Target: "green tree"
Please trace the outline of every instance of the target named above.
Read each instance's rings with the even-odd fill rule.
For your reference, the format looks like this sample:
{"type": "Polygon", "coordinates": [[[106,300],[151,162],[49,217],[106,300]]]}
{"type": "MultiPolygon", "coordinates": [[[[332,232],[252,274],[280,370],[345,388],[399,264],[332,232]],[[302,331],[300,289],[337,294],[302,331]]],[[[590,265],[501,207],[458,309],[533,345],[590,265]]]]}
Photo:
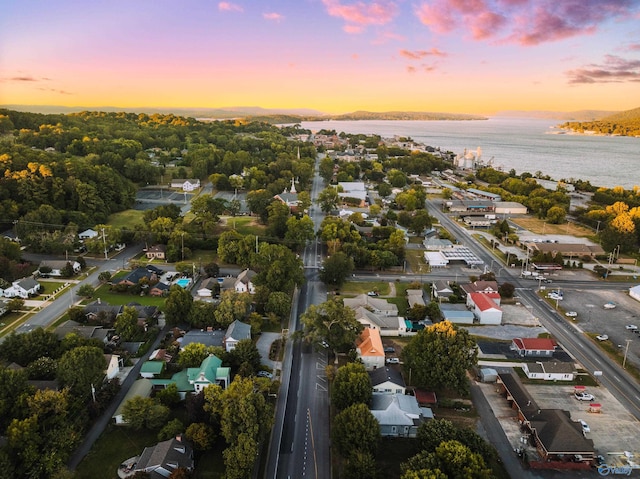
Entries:
{"type": "Polygon", "coordinates": [[[175,325],[181,322],[186,322],[190,314],[194,297],[185,289],[177,285],[172,285],[169,291],[169,294],[165,302],[164,313],[168,324],[175,325]]]}
{"type": "Polygon", "coordinates": [[[323,178],[325,182],[329,182],[333,176],[334,170],[334,161],[328,156],[326,156],[320,160],[319,169],[319,175],[323,178]]]}
{"type": "Polygon", "coordinates": [[[369,404],[372,394],[372,387],[370,378],[363,364],[359,363],[348,363],[338,369],[331,389],[331,400],[333,405],[339,410],[343,410],[357,403],[369,404]]]}
{"type": "Polygon", "coordinates": [[[236,371],[242,367],[245,376],[253,375],[260,367],[261,361],[261,357],[256,345],[251,339],[243,339],[238,342],[233,350],[228,353],[227,360],[232,368],[232,369],[236,371]]]}
{"type": "Polygon", "coordinates": [[[546,218],[549,223],[554,224],[560,224],[566,222],[566,211],[563,207],[559,206],[553,206],[547,211],[546,218]]]}
{"type": "Polygon", "coordinates": [[[411,339],[402,352],[402,357],[406,367],[413,371],[412,378],[414,384],[420,387],[437,388],[447,387],[462,392],[468,391],[468,381],[465,373],[477,363],[477,348],[475,342],[464,328],[459,329],[448,321],[442,321],[421,331],[411,339]]]}
{"type": "Polygon", "coordinates": [[[314,238],[314,224],[310,217],[305,215],[299,219],[293,216],[288,219],[286,224],[287,226],[287,230],[284,238],[287,244],[294,250],[299,251],[304,247],[306,243],[314,238]]]}
{"type": "Polygon", "coordinates": [[[125,306],[123,312],[117,316],[115,323],[115,332],[125,341],[131,341],[136,337],[140,329],[138,325],[138,316],[137,309],[132,306],[125,306]]]}
{"type": "Polygon", "coordinates": [[[304,337],[309,341],[315,344],[325,341],[334,352],[337,364],[337,352],[351,348],[356,339],[362,330],[363,326],[356,320],[354,311],[344,306],[343,302],[339,299],[333,299],[325,302],[319,305],[311,305],[301,317],[304,337]]]}
{"type": "Polygon", "coordinates": [[[184,425],[180,419],[175,418],[164,425],[159,432],[157,436],[158,441],[164,441],[175,437],[184,431],[184,425]]]}
{"type": "Polygon", "coordinates": [[[272,292],[279,291],[291,294],[296,286],[301,285],[304,280],[304,270],[301,258],[288,248],[282,245],[265,243],[260,243],[258,254],[254,256],[254,261],[255,267],[258,272],[253,279],[253,283],[258,286],[263,286],[267,288],[272,292]]]}
{"type": "Polygon", "coordinates": [[[332,438],[332,443],[343,457],[349,457],[357,451],[368,453],[375,455],[381,438],[379,423],[369,410],[367,405],[362,403],[356,403],[343,410],[335,416],[332,426],[331,434],[332,438]]]}
{"type": "Polygon", "coordinates": [[[145,429],[154,430],[159,430],[166,422],[170,414],[169,408],[163,405],[158,403],[152,398],[147,397],[135,396],[127,401],[123,408],[123,419],[132,429],[137,430],[145,429]]]}
{"type": "Polygon", "coordinates": [[[215,442],[216,437],[214,429],[206,423],[197,422],[189,425],[186,430],[185,433],[186,438],[192,443],[195,450],[198,451],[205,451],[211,449],[215,442]]]}
{"type": "Polygon", "coordinates": [[[438,473],[444,474],[444,477],[454,479],[489,479],[493,477],[492,471],[487,467],[481,455],[472,452],[469,448],[459,442],[454,440],[441,442],[434,452],[429,453],[425,451],[415,456],[402,466],[402,469],[407,472],[412,471],[417,472],[425,470],[438,477],[438,473]]]}
{"type": "MultiPolygon", "coordinates": [[[[178,390],[176,383],[171,383],[156,393],[155,398],[157,400],[162,404],[166,406],[171,408],[179,403],[181,399],[178,390]]],[[[176,432],[181,432],[184,430],[182,429],[176,432]]]]}
{"type": "Polygon", "coordinates": [[[286,204],[279,201],[274,201],[267,207],[268,217],[266,233],[269,235],[279,238],[284,238],[287,231],[288,220],[291,213],[289,208],[286,204]]]}
{"type": "Polygon", "coordinates": [[[515,292],[515,287],[512,283],[506,282],[500,285],[498,289],[499,293],[502,298],[512,298],[515,292]]]}
{"type": "Polygon", "coordinates": [[[359,451],[355,451],[344,463],[344,468],[342,477],[345,479],[376,479],[378,476],[378,466],[374,457],[371,453],[359,451]]]}
{"type": "Polygon", "coordinates": [[[178,364],[183,368],[191,368],[200,367],[203,360],[211,354],[215,354],[215,349],[210,346],[208,347],[201,343],[194,343],[187,344],[180,352],[178,358],[178,364]]]}
{"type": "Polygon", "coordinates": [[[320,192],[318,196],[317,200],[320,205],[322,212],[328,213],[336,209],[340,201],[340,198],[336,188],[329,186],[320,192]]]}
{"type": "Polygon", "coordinates": [[[190,317],[187,319],[191,326],[197,328],[204,328],[215,325],[215,316],[214,316],[216,308],[214,304],[202,301],[194,301],[192,305],[190,317]]]}
{"type": "Polygon", "coordinates": [[[58,363],[57,377],[60,383],[63,387],[68,387],[73,395],[78,398],[88,398],[91,394],[93,388],[98,389],[102,383],[107,365],[103,350],[94,346],[80,346],[64,353],[58,363]]]}
{"type": "Polygon", "coordinates": [[[289,294],[279,291],[275,291],[277,292],[270,293],[267,302],[265,306],[265,312],[275,314],[280,320],[285,319],[289,317],[291,310],[291,298],[289,294]]]}
{"type": "Polygon", "coordinates": [[[354,262],[352,258],[343,252],[338,251],[326,259],[323,265],[323,269],[320,274],[320,278],[324,283],[340,287],[351,274],[354,268],[354,262]]]}
{"type": "Polygon", "coordinates": [[[220,302],[215,310],[214,315],[217,325],[224,328],[228,327],[233,321],[245,319],[248,315],[250,310],[252,300],[250,293],[239,293],[234,290],[223,291],[221,295],[220,302]]]}

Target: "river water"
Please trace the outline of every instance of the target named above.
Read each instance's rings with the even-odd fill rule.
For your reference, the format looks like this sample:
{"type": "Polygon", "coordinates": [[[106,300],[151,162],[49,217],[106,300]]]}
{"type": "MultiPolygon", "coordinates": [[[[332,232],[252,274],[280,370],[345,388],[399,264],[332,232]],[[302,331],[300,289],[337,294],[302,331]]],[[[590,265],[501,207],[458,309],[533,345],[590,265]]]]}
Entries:
{"type": "Polygon", "coordinates": [[[590,181],[592,185],[609,187],[622,186],[628,189],[640,184],[640,138],[561,134],[551,134],[559,130],[552,128],[562,122],[548,119],[530,119],[493,117],[485,121],[307,121],[299,123],[302,127],[315,131],[322,129],[334,130],[338,133],[377,134],[383,137],[404,136],[424,144],[461,155],[465,149],[475,151],[479,146],[482,151],[482,158],[485,162],[493,158],[493,166],[506,170],[515,169],[517,173],[527,172],[534,173],[538,171],[555,179],[580,179],[590,181]]]}

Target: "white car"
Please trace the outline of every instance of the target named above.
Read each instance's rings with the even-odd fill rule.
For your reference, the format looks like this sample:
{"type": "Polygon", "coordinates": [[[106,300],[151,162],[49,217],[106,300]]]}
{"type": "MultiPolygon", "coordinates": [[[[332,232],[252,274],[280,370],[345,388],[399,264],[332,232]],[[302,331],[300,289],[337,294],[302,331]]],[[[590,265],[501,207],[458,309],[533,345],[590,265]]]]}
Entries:
{"type": "Polygon", "coordinates": [[[612,302],[607,302],[609,303],[605,303],[604,306],[605,309],[612,309],[616,308],[616,304],[612,302]]]}
{"type": "Polygon", "coordinates": [[[590,428],[587,423],[583,420],[579,419],[578,421],[581,425],[583,433],[587,433],[590,432],[590,428]]]}
{"type": "Polygon", "coordinates": [[[597,336],[596,335],[596,339],[598,339],[600,341],[605,341],[609,339],[608,335],[604,334],[602,334],[597,336]]]}
{"type": "Polygon", "coordinates": [[[391,357],[393,358],[387,358],[386,361],[387,364],[399,364],[400,362],[399,358],[395,357],[391,357]]]}
{"type": "Polygon", "coordinates": [[[638,326],[630,324],[631,325],[627,325],[624,327],[628,330],[637,330],[638,328],[638,326]]]}
{"type": "Polygon", "coordinates": [[[569,311],[564,314],[568,317],[576,317],[578,316],[577,312],[573,311],[569,311]]]}
{"type": "Polygon", "coordinates": [[[585,392],[575,392],[574,395],[575,398],[581,401],[592,401],[595,399],[593,395],[585,392]]]}

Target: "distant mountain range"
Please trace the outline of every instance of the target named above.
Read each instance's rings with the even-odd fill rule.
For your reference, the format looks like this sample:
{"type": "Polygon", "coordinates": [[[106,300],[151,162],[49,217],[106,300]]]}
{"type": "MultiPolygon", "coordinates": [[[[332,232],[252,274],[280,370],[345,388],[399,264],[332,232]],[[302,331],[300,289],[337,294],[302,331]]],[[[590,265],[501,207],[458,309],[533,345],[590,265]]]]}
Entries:
{"type": "Polygon", "coordinates": [[[619,113],[618,111],[594,110],[582,110],[570,112],[546,111],[538,110],[530,111],[508,110],[498,112],[492,116],[502,117],[525,118],[535,118],[568,121],[593,121],[605,118],[605,117],[619,113]]]}
{"type": "MultiPolygon", "coordinates": [[[[271,123],[296,123],[301,121],[330,120],[356,121],[361,120],[409,120],[417,121],[440,120],[486,120],[488,116],[469,114],[461,114],[441,112],[393,111],[382,112],[360,111],[342,114],[329,114],[313,109],[304,108],[290,109],[278,109],[247,106],[212,108],[190,108],[146,107],[126,108],[109,106],[95,107],[76,107],[41,105],[30,105],[8,104],[0,107],[12,110],[46,114],[64,114],[85,111],[95,111],[158,114],[173,114],[192,118],[216,120],[242,118],[250,118],[271,123]]],[[[624,112],[600,110],[582,110],[569,112],[547,111],[537,110],[533,111],[507,110],[498,112],[490,116],[521,118],[536,118],[574,122],[590,122],[602,120],[616,121],[617,115],[622,115],[621,119],[629,120],[629,116],[640,116],[639,109],[624,112]]]]}
{"type": "Polygon", "coordinates": [[[594,134],[620,136],[629,136],[640,137],[640,107],[608,115],[596,120],[590,121],[570,121],[560,125],[560,128],[574,132],[588,134],[594,134]]]}

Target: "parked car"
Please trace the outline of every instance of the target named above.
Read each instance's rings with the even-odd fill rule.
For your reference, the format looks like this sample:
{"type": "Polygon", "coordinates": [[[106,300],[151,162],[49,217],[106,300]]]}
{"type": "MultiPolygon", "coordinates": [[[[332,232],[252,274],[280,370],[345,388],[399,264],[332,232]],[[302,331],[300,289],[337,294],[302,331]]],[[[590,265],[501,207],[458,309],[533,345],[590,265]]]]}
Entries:
{"type": "Polygon", "coordinates": [[[258,378],[259,377],[262,377],[271,379],[273,376],[273,374],[267,371],[262,370],[257,373],[258,378]]]}
{"type": "Polygon", "coordinates": [[[608,335],[604,334],[602,334],[597,336],[596,335],[596,339],[598,339],[600,341],[605,341],[609,339],[608,335]]]}
{"type": "Polygon", "coordinates": [[[399,358],[395,357],[391,357],[393,358],[387,358],[386,361],[387,364],[399,364],[400,362],[399,358]]]}
{"type": "Polygon", "coordinates": [[[569,311],[564,314],[568,317],[577,317],[577,312],[573,311],[569,311]]]}
{"type": "Polygon", "coordinates": [[[374,291],[369,291],[367,294],[368,296],[373,297],[377,297],[378,295],[378,293],[374,291]]]}
{"type": "Polygon", "coordinates": [[[624,327],[628,330],[638,330],[638,326],[631,324],[627,325],[624,327]]]}
{"type": "Polygon", "coordinates": [[[583,433],[587,433],[590,432],[590,428],[586,422],[584,420],[580,419],[578,421],[581,425],[583,433]]]}
{"type": "Polygon", "coordinates": [[[385,347],[384,350],[385,353],[393,353],[395,352],[395,348],[393,347],[385,347]]]}
{"type": "Polygon", "coordinates": [[[593,395],[585,392],[575,392],[574,395],[575,398],[581,401],[592,401],[596,398],[593,395]]]}
{"type": "Polygon", "coordinates": [[[604,308],[607,309],[612,309],[616,308],[617,305],[613,302],[608,302],[604,304],[604,308]]]}
{"type": "Polygon", "coordinates": [[[320,345],[324,348],[326,349],[329,348],[329,344],[325,341],[324,340],[320,342],[320,345]]]}

